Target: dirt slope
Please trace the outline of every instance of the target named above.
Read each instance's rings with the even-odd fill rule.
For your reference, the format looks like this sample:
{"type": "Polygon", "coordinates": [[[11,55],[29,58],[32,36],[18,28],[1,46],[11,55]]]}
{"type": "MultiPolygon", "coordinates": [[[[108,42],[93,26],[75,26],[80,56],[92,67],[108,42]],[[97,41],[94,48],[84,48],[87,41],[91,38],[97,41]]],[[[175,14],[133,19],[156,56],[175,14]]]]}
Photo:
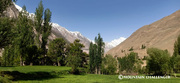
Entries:
{"type": "Polygon", "coordinates": [[[140,57],[147,56],[146,52],[147,48],[154,47],[162,49],[167,49],[170,53],[172,56],[173,52],[173,46],[175,41],[177,37],[180,33],[180,10],[179,10],[174,13],[159,20],[149,25],[144,26],[139,29],[136,31],[128,38],[123,42],[117,46],[106,53],[106,54],[110,54],[114,56],[116,56],[115,55],[120,57],[125,55],[125,53],[129,53],[131,51],[128,51],[132,46],[133,48],[135,50],[133,51],[138,53],[140,57]],[[144,44],[146,47],[146,49],[141,49],[141,46],[144,44]],[[125,52],[122,52],[122,50],[125,50],[125,52]]]}

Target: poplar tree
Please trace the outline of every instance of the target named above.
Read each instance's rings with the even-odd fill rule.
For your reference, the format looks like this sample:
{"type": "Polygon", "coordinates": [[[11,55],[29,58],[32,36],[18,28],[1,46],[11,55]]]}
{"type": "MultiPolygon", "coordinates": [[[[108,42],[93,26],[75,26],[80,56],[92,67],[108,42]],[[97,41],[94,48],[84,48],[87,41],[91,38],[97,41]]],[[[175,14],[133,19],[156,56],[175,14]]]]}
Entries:
{"type": "MultiPolygon", "coordinates": [[[[41,41],[42,39],[41,47],[43,56],[44,58],[47,53],[46,45],[48,40],[48,38],[51,33],[51,29],[52,27],[50,23],[51,17],[51,11],[48,9],[46,9],[44,13],[44,24],[42,30],[42,37],[41,41]]],[[[44,60],[44,62],[45,62],[45,61],[44,60]]]]}
{"type": "Polygon", "coordinates": [[[174,49],[173,56],[176,56],[180,55],[180,36],[178,36],[178,37],[174,44],[174,49]]]}
{"type": "Polygon", "coordinates": [[[39,48],[41,47],[41,43],[40,38],[41,40],[40,35],[41,33],[42,35],[42,30],[43,24],[42,26],[43,22],[43,14],[44,8],[42,2],[42,0],[41,0],[38,6],[38,8],[36,8],[35,17],[35,26],[37,34],[35,35],[37,35],[36,38],[36,42],[39,48]]]}
{"type": "Polygon", "coordinates": [[[101,74],[101,70],[102,58],[104,54],[104,45],[105,45],[102,38],[101,37],[99,32],[98,36],[96,44],[97,42],[97,56],[96,61],[97,59],[96,63],[97,61],[97,66],[98,74],[101,74]]]}
{"type": "Polygon", "coordinates": [[[49,8],[48,10],[48,8],[44,11],[44,6],[43,8],[42,0],[41,0],[38,6],[38,8],[36,8],[35,16],[36,14],[35,19],[36,19],[35,23],[37,35],[36,38],[36,42],[40,50],[41,51],[39,51],[42,56],[40,56],[41,62],[41,64],[45,64],[45,56],[47,53],[46,44],[47,46],[48,37],[51,33],[51,30],[52,26],[50,22],[51,20],[51,14],[52,14],[50,10],[49,8]],[[44,12],[44,14],[42,13],[44,12]],[[43,18],[44,15],[44,19],[43,18]]]}
{"type": "Polygon", "coordinates": [[[173,55],[170,60],[171,66],[172,67],[174,72],[176,72],[180,71],[180,59],[179,61],[180,57],[180,34],[174,44],[174,50],[173,55]]]}
{"type": "Polygon", "coordinates": [[[102,38],[101,37],[99,33],[97,38],[96,36],[95,39],[95,44],[92,44],[91,42],[89,52],[90,59],[90,63],[89,61],[90,65],[89,63],[90,69],[91,72],[95,72],[95,74],[98,74],[96,73],[101,74],[101,68],[102,62],[102,58],[104,54],[104,45],[105,45],[102,38]]]}
{"type": "Polygon", "coordinates": [[[89,58],[89,64],[90,72],[93,73],[94,73],[95,68],[94,65],[95,65],[94,62],[95,61],[94,58],[95,60],[94,53],[94,49],[93,51],[94,47],[93,49],[94,44],[92,42],[90,43],[89,52],[89,56],[90,60],[89,58]]]}

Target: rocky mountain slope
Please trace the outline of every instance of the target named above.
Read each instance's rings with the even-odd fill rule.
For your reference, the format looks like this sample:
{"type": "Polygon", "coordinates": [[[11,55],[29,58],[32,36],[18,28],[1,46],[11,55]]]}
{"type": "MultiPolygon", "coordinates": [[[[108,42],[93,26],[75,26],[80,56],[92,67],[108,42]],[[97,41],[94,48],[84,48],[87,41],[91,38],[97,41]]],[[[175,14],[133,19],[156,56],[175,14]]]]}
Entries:
{"type": "Polygon", "coordinates": [[[71,43],[73,43],[75,39],[79,39],[82,44],[84,44],[85,48],[83,48],[83,51],[87,52],[88,54],[89,50],[89,46],[91,41],[87,38],[83,36],[80,32],[75,32],[69,31],[65,28],[55,23],[52,23],[52,33],[49,38],[49,39],[53,40],[51,39],[59,38],[59,37],[63,38],[67,41],[71,43]]]}
{"type": "Polygon", "coordinates": [[[180,10],[179,10],[174,13],[159,20],[149,25],[146,25],[142,27],[136,31],[128,38],[123,42],[114,48],[107,52],[107,54],[111,54],[111,55],[115,56],[115,55],[120,57],[125,55],[125,53],[129,53],[130,52],[129,50],[132,46],[133,48],[135,50],[133,51],[138,53],[140,57],[147,56],[146,50],[148,49],[146,48],[154,47],[165,50],[166,49],[170,52],[171,56],[173,53],[173,49],[174,43],[176,40],[176,39],[180,33],[180,10]],[[144,49],[142,49],[141,46],[144,45],[147,47],[144,49]]]}

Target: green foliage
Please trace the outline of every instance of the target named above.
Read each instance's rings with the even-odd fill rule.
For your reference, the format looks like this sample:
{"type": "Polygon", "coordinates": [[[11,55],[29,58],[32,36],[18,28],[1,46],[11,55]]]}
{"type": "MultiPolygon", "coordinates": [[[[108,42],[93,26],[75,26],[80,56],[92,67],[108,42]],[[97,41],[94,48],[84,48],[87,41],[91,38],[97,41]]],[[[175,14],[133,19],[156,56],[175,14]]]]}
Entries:
{"type": "Polygon", "coordinates": [[[180,56],[177,56],[174,60],[175,64],[174,65],[174,71],[176,72],[180,72],[180,56]]]}
{"type": "Polygon", "coordinates": [[[38,8],[36,8],[35,17],[35,27],[37,32],[36,41],[37,44],[40,49],[41,44],[40,39],[40,33],[41,35],[43,30],[42,29],[43,25],[42,27],[43,18],[43,14],[44,8],[42,2],[42,0],[41,0],[38,6],[38,8]]]}
{"type": "Polygon", "coordinates": [[[18,0],[0,0],[0,17],[3,12],[4,10],[5,12],[6,8],[10,6],[11,4],[12,6],[12,1],[14,1],[14,2],[18,0]]]}
{"type": "Polygon", "coordinates": [[[79,67],[83,64],[82,59],[83,53],[82,48],[85,46],[79,42],[81,41],[77,39],[73,42],[75,43],[71,43],[69,48],[68,51],[69,49],[67,58],[66,62],[68,66],[72,67],[72,73],[77,74],[79,73],[78,67],[79,67]]]}
{"type": "Polygon", "coordinates": [[[37,65],[38,63],[38,55],[39,57],[38,47],[37,46],[32,44],[33,45],[29,45],[27,48],[27,55],[29,55],[25,57],[26,59],[26,64],[29,65],[33,65],[33,64],[37,65]]]}
{"type": "Polygon", "coordinates": [[[20,64],[22,67],[23,63],[23,62],[26,56],[27,56],[28,48],[28,47],[34,43],[34,39],[32,38],[34,38],[33,27],[30,23],[30,19],[27,18],[28,14],[26,10],[26,8],[24,5],[23,9],[22,13],[21,11],[18,17],[17,27],[16,34],[17,34],[13,44],[15,45],[18,53],[17,54],[19,55],[20,59],[20,64]]]}
{"type": "Polygon", "coordinates": [[[174,49],[173,56],[175,56],[175,57],[179,55],[180,55],[180,34],[174,44],[174,49]]]}
{"type": "Polygon", "coordinates": [[[142,60],[147,60],[148,58],[148,56],[144,56],[142,60]]]}
{"type": "Polygon", "coordinates": [[[15,50],[12,46],[7,46],[9,47],[5,47],[2,58],[2,66],[13,66],[17,63],[15,63],[17,59],[17,57],[15,55],[14,49],[15,50]]]}
{"type": "Polygon", "coordinates": [[[13,23],[13,21],[8,18],[4,17],[5,18],[0,18],[0,49],[5,47],[6,46],[10,44],[13,38],[12,39],[13,33],[12,32],[12,28],[14,28],[13,23]]]}
{"type": "Polygon", "coordinates": [[[51,29],[52,27],[50,23],[51,17],[51,11],[48,9],[46,9],[44,13],[44,25],[42,29],[42,37],[41,41],[42,39],[41,47],[43,51],[43,55],[45,55],[47,53],[46,46],[48,39],[48,38],[51,33],[51,29]]]}
{"type": "Polygon", "coordinates": [[[115,74],[117,69],[117,62],[115,58],[112,57],[114,56],[108,55],[107,55],[103,58],[102,63],[102,68],[101,66],[102,70],[102,73],[105,74],[115,74]]]}
{"type": "Polygon", "coordinates": [[[64,39],[62,38],[58,38],[56,39],[55,39],[49,43],[49,46],[48,55],[54,63],[58,63],[58,66],[63,65],[64,65],[65,55],[65,47],[66,43],[64,39]]]}
{"type": "Polygon", "coordinates": [[[95,58],[94,53],[96,49],[94,49],[94,45],[91,41],[89,49],[89,60],[90,58],[89,63],[89,67],[90,73],[94,73],[95,71],[95,58]]]}
{"type": "Polygon", "coordinates": [[[42,0],[41,0],[38,6],[38,8],[36,8],[35,17],[35,28],[37,32],[36,39],[36,43],[39,49],[41,49],[41,55],[43,56],[40,56],[41,62],[41,64],[46,64],[46,60],[45,59],[49,58],[44,56],[47,54],[47,49],[46,47],[49,35],[51,34],[51,29],[52,27],[50,23],[51,19],[51,14],[52,14],[50,10],[51,9],[46,8],[48,9],[45,9],[45,12],[44,10],[43,3],[42,5],[42,0]],[[44,12],[44,14],[42,13],[44,12]],[[44,15],[44,19],[43,18],[44,15]]]}
{"type": "Polygon", "coordinates": [[[129,51],[133,51],[134,50],[132,46],[129,50],[129,51]]]}
{"type": "Polygon", "coordinates": [[[170,63],[171,61],[171,66],[173,69],[173,71],[177,73],[178,72],[180,72],[180,34],[174,44],[174,49],[173,56],[171,58],[170,63]]]}
{"type": "Polygon", "coordinates": [[[147,51],[148,56],[149,54],[149,59],[147,61],[147,69],[149,74],[158,75],[162,75],[169,74],[171,71],[171,67],[169,66],[170,64],[170,54],[166,51],[155,48],[149,48],[147,51]]]}
{"type": "Polygon", "coordinates": [[[141,49],[145,49],[147,47],[143,44],[141,47],[141,49]]]}
{"type": "Polygon", "coordinates": [[[1,77],[0,75],[0,83],[11,83],[13,82],[8,79],[4,77],[1,77]]]}
{"type": "Polygon", "coordinates": [[[179,55],[177,56],[172,56],[170,60],[170,66],[174,69],[172,70],[176,73],[180,72],[180,56],[179,55]]]}
{"type": "Polygon", "coordinates": [[[105,45],[103,41],[103,37],[102,39],[99,33],[98,35],[98,39],[96,36],[95,39],[95,44],[90,43],[92,44],[90,44],[89,53],[90,58],[89,65],[91,74],[92,73],[97,73],[95,74],[99,73],[100,74],[101,73],[100,69],[101,71],[102,58],[104,54],[104,45],[105,45]]]}
{"type": "Polygon", "coordinates": [[[135,67],[134,72],[140,73],[141,74],[145,74],[145,68],[142,68],[142,64],[144,64],[142,60],[141,59],[137,59],[138,57],[136,59],[134,67],[135,67]]]}
{"type": "Polygon", "coordinates": [[[135,63],[136,63],[138,58],[138,54],[134,52],[131,52],[131,53],[123,57],[119,58],[118,59],[120,67],[120,71],[127,71],[125,72],[130,73],[134,71],[135,69],[135,63]]]}
{"type": "Polygon", "coordinates": [[[3,60],[1,56],[0,58],[0,66],[2,66],[2,60],[3,60]]]}
{"type": "MultiPolygon", "coordinates": [[[[36,14],[34,22],[30,19],[29,20],[29,15],[27,11],[25,6],[23,6],[23,10],[19,13],[19,15],[17,19],[10,19],[5,17],[1,17],[0,20],[0,49],[3,48],[5,48],[2,59],[4,59],[1,61],[4,66],[6,66],[23,65],[23,63],[32,65],[35,64],[44,64],[46,60],[44,60],[50,58],[44,56],[47,54],[46,43],[47,45],[48,36],[50,35],[51,31],[51,23],[50,25],[51,17],[52,12],[48,9],[45,10],[45,13],[43,6],[42,1],[41,1],[38,8],[37,7],[35,15],[36,14]],[[36,36],[36,42],[34,42],[35,38],[36,36]],[[44,20],[42,17],[44,16],[44,20]],[[37,44],[38,46],[38,47],[36,46],[37,44]],[[35,26],[34,25],[35,22],[35,26]],[[34,30],[35,27],[35,31],[34,30]]],[[[0,3],[0,13],[6,9],[3,8],[5,8],[12,4],[12,1],[10,0],[1,0],[0,3]]],[[[15,1],[17,0],[12,0],[15,1]]]]}

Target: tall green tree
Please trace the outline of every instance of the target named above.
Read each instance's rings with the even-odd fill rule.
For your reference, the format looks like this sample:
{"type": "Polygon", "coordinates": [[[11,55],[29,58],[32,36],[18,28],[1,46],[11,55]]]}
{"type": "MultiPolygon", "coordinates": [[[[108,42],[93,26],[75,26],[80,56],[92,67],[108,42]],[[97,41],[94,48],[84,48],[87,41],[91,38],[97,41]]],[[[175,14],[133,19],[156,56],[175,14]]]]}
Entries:
{"type": "Polygon", "coordinates": [[[34,35],[32,29],[33,31],[33,28],[30,23],[29,21],[30,21],[27,16],[28,16],[28,14],[26,10],[26,8],[24,5],[23,10],[24,11],[21,11],[18,18],[17,27],[17,36],[14,41],[14,46],[15,44],[18,51],[18,55],[20,56],[20,63],[21,67],[23,64],[23,60],[24,62],[26,55],[27,57],[27,50],[28,46],[33,44],[34,42],[34,35]]]}
{"type": "Polygon", "coordinates": [[[97,66],[98,72],[100,75],[101,71],[101,68],[102,58],[104,54],[104,44],[103,40],[100,35],[101,34],[98,34],[98,38],[96,44],[97,42],[98,54],[98,55],[96,59],[97,59],[97,66]]]}
{"type": "Polygon", "coordinates": [[[67,65],[72,67],[72,73],[77,74],[79,73],[78,68],[79,67],[82,65],[82,57],[83,53],[82,48],[85,46],[79,42],[81,41],[77,39],[73,42],[75,43],[71,43],[70,46],[68,54],[67,59],[66,58],[67,65]]]}
{"type": "Polygon", "coordinates": [[[179,65],[180,61],[179,58],[180,60],[180,34],[174,44],[174,49],[173,56],[171,58],[170,63],[171,61],[171,66],[173,69],[173,70],[175,73],[180,72],[180,63],[179,65]]]}
{"type": "Polygon", "coordinates": [[[175,56],[175,57],[179,55],[180,55],[180,36],[178,36],[178,37],[174,44],[174,49],[173,56],[175,56]]]}
{"type": "Polygon", "coordinates": [[[65,40],[62,38],[59,38],[55,39],[49,43],[49,46],[48,55],[55,64],[56,62],[58,66],[62,66],[60,65],[64,64],[65,54],[65,49],[66,45],[65,47],[66,43],[65,40]]]}
{"type": "Polygon", "coordinates": [[[94,73],[95,69],[95,62],[94,49],[94,45],[91,41],[89,49],[89,65],[90,73],[94,73]]]}
{"type": "Polygon", "coordinates": [[[95,39],[95,44],[92,44],[91,42],[89,52],[90,59],[90,63],[89,61],[90,65],[90,70],[91,72],[96,72],[94,73],[98,74],[96,73],[101,74],[101,70],[102,58],[104,54],[104,45],[105,45],[102,38],[101,37],[99,33],[97,38],[96,36],[95,39]],[[93,70],[94,68],[94,71],[93,70]]]}
{"type": "Polygon", "coordinates": [[[50,10],[50,9],[47,8],[44,12],[44,6],[43,8],[42,0],[41,0],[38,6],[38,8],[36,8],[35,16],[36,14],[35,19],[36,19],[35,23],[37,35],[36,38],[36,43],[38,46],[40,50],[40,52],[42,56],[40,57],[41,61],[41,64],[45,64],[46,63],[45,56],[47,53],[47,49],[46,47],[49,35],[51,34],[51,29],[52,27],[50,22],[51,20],[51,14],[52,14],[50,10]],[[44,20],[43,18],[44,15],[44,20]]]}
{"type": "MultiPolygon", "coordinates": [[[[48,9],[46,9],[44,13],[44,24],[42,30],[42,40],[41,38],[42,42],[41,44],[42,54],[44,58],[47,53],[47,48],[46,47],[49,35],[51,34],[51,29],[52,27],[50,23],[51,17],[51,11],[48,9]]],[[[44,62],[46,63],[45,60],[44,62]]]]}
{"type": "Polygon", "coordinates": [[[35,27],[37,32],[36,41],[37,44],[39,48],[41,47],[41,43],[40,38],[41,40],[40,36],[42,33],[43,24],[42,26],[43,22],[43,16],[44,8],[42,2],[42,0],[41,0],[38,6],[38,8],[36,8],[35,17],[35,27]]]}

